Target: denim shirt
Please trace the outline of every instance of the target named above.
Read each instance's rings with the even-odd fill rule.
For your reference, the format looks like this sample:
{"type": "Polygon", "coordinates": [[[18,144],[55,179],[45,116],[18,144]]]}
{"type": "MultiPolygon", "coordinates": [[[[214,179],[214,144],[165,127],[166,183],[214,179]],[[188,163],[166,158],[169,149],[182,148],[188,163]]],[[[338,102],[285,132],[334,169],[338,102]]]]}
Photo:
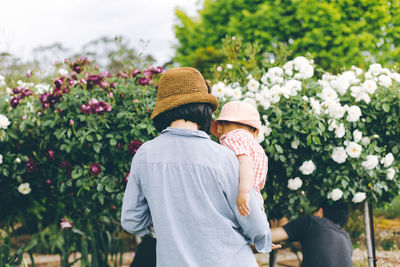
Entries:
{"type": "Polygon", "coordinates": [[[211,267],[215,266],[244,267],[258,266],[249,244],[253,243],[259,252],[271,252],[271,235],[266,215],[260,208],[254,189],[250,193],[250,202],[251,214],[246,217],[241,216],[238,211],[236,201],[238,191],[239,163],[233,152],[211,140],[205,132],[178,128],[169,127],[163,131],[160,136],[142,145],[133,158],[129,177],[123,201],[121,219],[122,227],[130,233],[143,236],[150,232],[148,228],[153,224],[157,242],[157,266],[164,267],[211,267]]]}

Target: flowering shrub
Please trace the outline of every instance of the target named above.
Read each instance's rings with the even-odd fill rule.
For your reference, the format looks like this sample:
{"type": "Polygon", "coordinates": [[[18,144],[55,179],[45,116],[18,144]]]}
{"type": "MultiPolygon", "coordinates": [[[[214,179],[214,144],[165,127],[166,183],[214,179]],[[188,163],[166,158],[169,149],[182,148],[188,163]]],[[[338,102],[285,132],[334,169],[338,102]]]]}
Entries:
{"type": "Polygon", "coordinates": [[[212,88],[213,94],[223,102],[234,100],[242,100],[250,103],[257,107],[262,117],[263,125],[258,139],[270,158],[270,163],[265,192],[267,210],[272,217],[280,217],[289,211],[299,213],[297,204],[306,200],[315,206],[324,201],[333,201],[344,200],[348,202],[359,203],[369,199],[379,204],[386,203],[399,193],[400,186],[399,169],[400,145],[399,111],[400,101],[400,74],[376,64],[372,64],[367,71],[354,67],[337,75],[325,73],[317,78],[313,61],[303,57],[297,57],[279,66],[273,66],[269,64],[257,72],[248,72],[241,66],[217,67],[215,77],[219,77],[212,88]],[[234,74],[239,72],[243,73],[239,76],[234,74]]]}
{"type": "Polygon", "coordinates": [[[72,62],[68,61],[57,66],[59,70],[50,86],[19,82],[13,90],[6,89],[7,94],[0,97],[0,187],[2,188],[0,213],[1,223],[5,223],[12,218],[27,220],[24,225],[38,225],[57,224],[61,221],[64,229],[67,217],[69,225],[86,233],[86,229],[90,226],[94,235],[105,235],[107,230],[114,229],[121,230],[118,226],[121,204],[126,183],[125,177],[130,168],[132,157],[143,142],[154,137],[156,133],[150,118],[156,95],[156,84],[163,69],[150,67],[143,71],[132,69],[113,75],[107,72],[100,72],[85,58],[80,58],[72,62]]]}

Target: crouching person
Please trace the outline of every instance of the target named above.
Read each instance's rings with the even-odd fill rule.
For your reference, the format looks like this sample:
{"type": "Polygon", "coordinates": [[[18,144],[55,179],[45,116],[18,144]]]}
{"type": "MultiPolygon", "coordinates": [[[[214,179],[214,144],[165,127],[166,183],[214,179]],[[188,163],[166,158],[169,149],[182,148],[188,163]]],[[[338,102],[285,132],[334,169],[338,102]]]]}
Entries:
{"type": "Polygon", "coordinates": [[[143,237],[149,234],[149,227],[153,227],[156,238],[156,256],[157,266],[167,267],[186,266],[195,267],[224,266],[231,267],[258,266],[251,248],[252,243],[259,252],[271,252],[271,235],[266,215],[258,206],[258,200],[254,190],[250,191],[249,207],[253,211],[246,218],[239,214],[236,202],[239,179],[239,163],[233,152],[211,140],[208,135],[213,112],[218,106],[218,100],[211,94],[210,89],[200,73],[193,68],[185,67],[172,69],[164,73],[159,82],[157,100],[151,117],[156,128],[161,134],[154,139],[143,144],[133,158],[128,182],[123,200],[121,221],[124,230],[143,237]]]}

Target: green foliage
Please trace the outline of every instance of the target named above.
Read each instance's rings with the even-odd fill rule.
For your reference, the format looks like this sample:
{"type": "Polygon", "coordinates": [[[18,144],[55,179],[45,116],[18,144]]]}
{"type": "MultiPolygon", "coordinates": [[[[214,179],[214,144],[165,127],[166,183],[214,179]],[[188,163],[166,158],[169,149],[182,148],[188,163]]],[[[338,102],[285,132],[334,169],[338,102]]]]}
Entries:
{"type": "Polygon", "coordinates": [[[264,195],[268,215],[273,218],[279,218],[283,216],[297,216],[307,201],[312,206],[317,207],[322,202],[332,202],[342,198],[349,203],[360,203],[366,198],[380,206],[390,202],[400,192],[400,186],[398,177],[400,150],[399,144],[400,84],[400,74],[373,63],[367,72],[355,67],[337,75],[332,75],[314,67],[312,62],[303,57],[298,57],[283,64],[273,65],[267,61],[250,64],[250,72],[243,63],[255,62],[256,53],[243,53],[240,40],[224,41],[223,51],[237,50],[228,61],[237,63],[222,69],[215,69],[212,79],[215,83],[212,88],[213,94],[219,98],[222,104],[231,100],[242,100],[255,105],[260,113],[263,124],[259,139],[269,158],[269,167],[264,195]],[[304,164],[312,165],[310,161],[316,166],[310,173],[302,171],[300,167],[304,164]],[[351,156],[349,145],[357,143],[359,154],[351,156]],[[298,186],[289,186],[297,176],[303,182],[298,186]],[[338,159],[332,155],[337,148],[342,151],[338,159]],[[365,167],[372,157],[376,162],[370,168],[365,167]],[[357,113],[356,119],[352,119],[349,115],[357,113]],[[386,159],[393,156],[392,160],[385,163],[386,159]],[[360,137],[355,138],[357,130],[360,137]],[[317,70],[321,78],[316,77],[317,70]],[[235,56],[246,54],[239,58],[235,56]]]}
{"type": "MultiPolygon", "coordinates": [[[[210,68],[199,62],[206,56],[202,54],[205,48],[213,47],[220,48],[222,39],[228,36],[241,36],[246,44],[256,42],[262,47],[258,59],[262,59],[262,54],[271,53],[281,44],[287,45],[292,51],[294,56],[303,55],[310,53],[314,58],[316,63],[326,70],[336,73],[343,67],[354,65],[364,67],[366,60],[393,64],[397,62],[400,55],[400,1],[388,0],[367,0],[359,1],[351,0],[331,1],[309,0],[304,1],[296,0],[209,0],[204,2],[204,6],[197,17],[190,18],[181,10],[176,10],[176,15],[179,21],[175,28],[179,44],[175,58],[176,62],[197,67],[204,71],[210,68]]],[[[213,54],[218,54],[217,49],[213,54]]]]}
{"type": "Polygon", "coordinates": [[[11,124],[0,129],[0,148],[2,159],[0,163],[0,186],[3,192],[0,196],[0,225],[12,225],[16,222],[21,222],[26,232],[33,233],[42,230],[34,239],[44,243],[47,239],[52,246],[51,251],[60,253],[63,266],[71,266],[68,257],[73,251],[81,251],[83,262],[89,262],[88,252],[92,254],[91,263],[95,266],[107,266],[107,257],[112,254],[116,262],[123,246],[119,233],[120,208],[126,183],[125,178],[130,169],[132,157],[141,143],[156,137],[156,132],[149,117],[155,103],[156,91],[155,85],[158,81],[162,68],[149,67],[141,72],[127,65],[126,72],[120,72],[116,75],[106,72],[100,72],[93,62],[89,62],[85,57],[78,60],[56,65],[61,76],[55,76],[48,90],[29,83],[20,83],[15,92],[5,94],[0,97],[0,114],[6,115],[11,124]],[[31,90],[33,95],[22,97],[17,107],[10,107],[10,101],[24,94],[16,92],[22,88],[31,90]],[[64,230],[58,228],[60,219],[73,222],[73,228],[64,230]],[[22,185],[30,187],[23,190],[22,185]]]}
{"type": "Polygon", "coordinates": [[[392,219],[399,217],[400,217],[400,197],[396,197],[391,203],[386,203],[385,206],[381,208],[374,211],[374,214],[377,216],[383,216],[387,218],[392,219]]]}

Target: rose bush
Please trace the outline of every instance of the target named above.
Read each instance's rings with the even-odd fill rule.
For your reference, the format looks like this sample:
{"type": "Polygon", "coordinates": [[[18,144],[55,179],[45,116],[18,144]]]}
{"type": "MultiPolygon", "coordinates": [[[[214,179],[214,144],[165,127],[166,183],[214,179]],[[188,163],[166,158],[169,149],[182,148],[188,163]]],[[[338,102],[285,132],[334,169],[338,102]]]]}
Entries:
{"type": "MultiPolygon", "coordinates": [[[[234,57],[230,66],[215,68],[212,92],[223,103],[232,100],[242,100],[250,103],[257,107],[262,117],[263,124],[258,140],[264,148],[270,159],[268,175],[264,194],[267,212],[271,218],[298,214],[301,208],[301,203],[309,203],[315,206],[322,202],[343,200],[350,203],[360,203],[367,199],[380,205],[391,201],[400,191],[399,165],[400,149],[400,89],[400,74],[395,71],[384,68],[379,64],[373,64],[365,71],[355,66],[334,76],[315,67],[313,61],[303,57],[297,57],[291,60],[278,65],[271,61],[262,61],[263,67],[256,70],[249,71],[234,57]]],[[[228,52],[230,44],[237,50],[234,37],[231,41],[225,41],[228,52]]]]}
{"type": "Polygon", "coordinates": [[[132,158],[141,144],[157,134],[149,117],[155,101],[157,81],[163,69],[150,67],[142,71],[131,69],[115,74],[99,71],[92,62],[85,58],[78,58],[77,60],[57,65],[58,71],[51,85],[36,85],[26,82],[4,85],[14,89],[6,89],[7,93],[0,98],[0,187],[2,191],[0,195],[0,223],[5,224],[14,219],[23,221],[23,225],[33,232],[39,230],[37,225],[59,224],[61,220],[69,220],[76,230],[90,238],[89,232],[102,245],[100,251],[104,251],[105,246],[102,242],[110,238],[106,232],[112,233],[119,232],[120,209],[126,182],[124,178],[129,170],[132,158]]]}

